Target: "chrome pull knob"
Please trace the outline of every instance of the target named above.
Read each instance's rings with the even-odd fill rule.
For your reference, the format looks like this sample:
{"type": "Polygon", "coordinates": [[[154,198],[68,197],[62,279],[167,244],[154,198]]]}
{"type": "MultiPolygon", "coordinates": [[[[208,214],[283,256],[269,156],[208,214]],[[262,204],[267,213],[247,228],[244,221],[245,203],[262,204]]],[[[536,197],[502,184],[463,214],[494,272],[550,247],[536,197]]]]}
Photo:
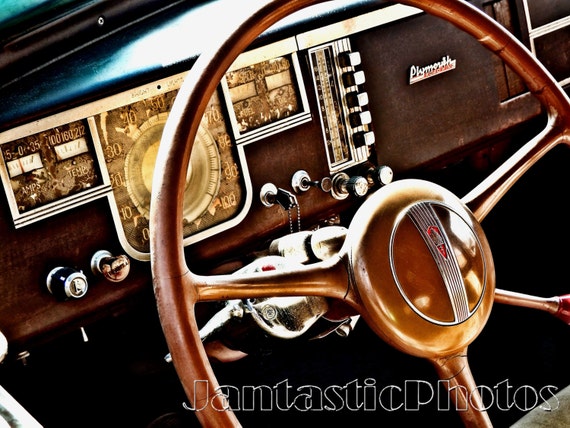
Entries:
{"type": "Polygon", "coordinates": [[[361,176],[355,176],[351,177],[344,173],[339,173],[332,179],[332,195],[337,199],[344,199],[351,195],[357,197],[363,197],[368,193],[369,187],[368,180],[361,176]]]}
{"type": "Polygon", "coordinates": [[[91,266],[92,272],[96,275],[101,275],[108,280],[112,282],[121,282],[127,277],[130,271],[130,259],[125,255],[113,256],[109,251],[101,250],[94,254],[91,260],[91,266]]]}
{"type": "Polygon", "coordinates": [[[394,174],[392,169],[388,166],[384,165],[382,166],[369,168],[367,172],[367,176],[370,182],[375,185],[382,186],[389,184],[393,181],[394,174]]]}

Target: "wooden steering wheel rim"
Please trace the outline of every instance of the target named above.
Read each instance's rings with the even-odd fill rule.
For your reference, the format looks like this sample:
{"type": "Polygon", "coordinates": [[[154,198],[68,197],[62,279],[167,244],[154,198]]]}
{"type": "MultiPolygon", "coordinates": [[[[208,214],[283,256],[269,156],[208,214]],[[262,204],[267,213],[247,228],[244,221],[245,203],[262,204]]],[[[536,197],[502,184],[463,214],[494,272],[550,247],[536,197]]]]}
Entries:
{"type": "MultiPolygon", "coordinates": [[[[182,222],[184,184],[193,143],[208,101],[231,64],[262,32],[281,19],[300,9],[318,3],[323,0],[269,0],[261,3],[253,13],[249,13],[247,19],[239,23],[199,57],[187,76],[178,94],[164,131],[156,166],[152,192],[150,225],[151,233],[151,260],[154,288],[161,324],[179,377],[192,407],[198,410],[196,414],[203,426],[238,426],[239,422],[232,411],[221,411],[225,405],[223,398],[216,389],[218,385],[199,337],[194,312],[194,304],[202,299],[194,284],[204,281],[189,270],[184,257],[182,222]]],[[[476,38],[481,44],[497,54],[524,80],[528,88],[548,110],[551,128],[556,128],[560,135],[568,133],[568,99],[551,76],[517,39],[480,11],[467,3],[456,0],[403,0],[399,3],[416,7],[450,22],[476,38]]],[[[488,199],[474,195],[468,202],[476,217],[481,221],[488,209],[488,199]]]]}

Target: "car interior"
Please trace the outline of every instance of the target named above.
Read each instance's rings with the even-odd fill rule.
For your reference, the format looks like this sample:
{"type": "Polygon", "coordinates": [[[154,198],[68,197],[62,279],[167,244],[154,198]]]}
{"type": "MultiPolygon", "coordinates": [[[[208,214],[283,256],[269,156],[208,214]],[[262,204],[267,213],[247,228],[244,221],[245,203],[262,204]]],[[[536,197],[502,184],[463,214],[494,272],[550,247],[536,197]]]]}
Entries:
{"type": "Polygon", "coordinates": [[[0,203],[0,427],[254,427],[326,424],[369,426],[428,424],[444,427],[561,427],[570,425],[570,373],[566,366],[570,301],[567,273],[570,233],[566,199],[570,175],[570,3],[563,0],[132,0],[26,0],[0,2],[0,171],[3,194],[0,203]]]}

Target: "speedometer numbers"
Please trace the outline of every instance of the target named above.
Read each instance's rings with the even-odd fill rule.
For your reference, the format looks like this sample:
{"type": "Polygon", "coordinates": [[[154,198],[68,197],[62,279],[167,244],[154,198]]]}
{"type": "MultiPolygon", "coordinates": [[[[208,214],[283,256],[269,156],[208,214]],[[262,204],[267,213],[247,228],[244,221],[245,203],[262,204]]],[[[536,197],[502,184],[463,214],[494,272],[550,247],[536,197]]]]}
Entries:
{"type": "MultiPolygon", "coordinates": [[[[178,90],[172,90],[96,115],[95,121],[112,187],[113,210],[118,228],[122,233],[123,245],[134,258],[148,259],[149,245],[149,219],[151,188],[154,166],[164,126],[178,90]]],[[[245,195],[241,162],[226,128],[218,96],[214,94],[207,108],[195,141],[188,171],[184,207],[184,235],[187,242],[199,239],[200,233],[222,224],[235,217],[243,206],[245,195]]]]}

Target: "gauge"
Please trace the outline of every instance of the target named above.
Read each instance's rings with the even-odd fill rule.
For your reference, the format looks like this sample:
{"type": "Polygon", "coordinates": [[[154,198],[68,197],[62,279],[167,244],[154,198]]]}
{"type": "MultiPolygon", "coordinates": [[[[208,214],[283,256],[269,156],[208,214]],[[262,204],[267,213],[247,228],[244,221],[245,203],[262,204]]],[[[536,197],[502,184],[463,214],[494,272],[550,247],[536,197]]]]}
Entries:
{"type": "Polygon", "coordinates": [[[6,163],[10,177],[13,178],[18,176],[22,174],[30,172],[34,170],[43,168],[43,164],[39,153],[35,153],[10,161],[6,163]]]}
{"type": "Polygon", "coordinates": [[[84,192],[95,191],[103,185],[98,168],[87,120],[79,120],[1,144],[1,152],[7,177],[4,184],[9,196],[12,213],[17,227],[30,220],[31,216],[39,218],[71,206],[77,198],[84,198],[84,192]]]}
{"type": "Polygon", "coordinates": [[[87,140],[83,137],[77,139],[54,146],[54,150],[59,161],[63,160],[88,152],[87,140]]]}
{"type": "MultiPolygon", "coordinates": [[[[193,148],[189,169],[187,174],[184,209],[184,221],[189,222],[196,220],[208,207],[218,192],[220,181],[220,156],[215,141],[207,129],[202,126],[199,130],[193,148]]],[[[125,158],[125,169],[127,189],[132,200],[140,213],[148,219],[150,210],[151,187],[156,159],[161,138],[167,115],[163,114],[142,124],[133,137],[135,143],[125,158]]]]}
{"type": "Polygon", "coordinates": [[[246,144],[266,138],[270,134],[294,127],[312,120],[298,56],[296,50],[297,44],[293,38],[277,44],[267,46],[265,53],[258,51],[256,55],[245,54],[239,57],[221,81],[221,85],[233,134],[238,144],[246,144]],[[264,60],[259,62],[259,58],[269,58],[264,60]]]}
{"type": "MultiPolygon", "coordinates": [[[[178,90],[174,89],[111,109],[95,116],[95,123],[112,188],[111,205],[118,233],[125,249],[133,258],[144,260],[149,259],[149,220],[151,189],[155,164],[164,126],[178,90]]],[[[191,242],[223,228],[228,227],[238,218],[245,204],[246,192],[241,160],[234,141],[227,132],[224,116],[218,95],[214,94],[206,110],[194,144],[186,180],[183,226],[185,243],[191,242]]]]}
{"type": "Polygon", "coordinates": [[[300,106],[296,79],[292,56],[276,58],[228,72],[225,77],[232,105],[239,131],[242,134],[257,128],[280,121],[299,112],[300,106]]]}

